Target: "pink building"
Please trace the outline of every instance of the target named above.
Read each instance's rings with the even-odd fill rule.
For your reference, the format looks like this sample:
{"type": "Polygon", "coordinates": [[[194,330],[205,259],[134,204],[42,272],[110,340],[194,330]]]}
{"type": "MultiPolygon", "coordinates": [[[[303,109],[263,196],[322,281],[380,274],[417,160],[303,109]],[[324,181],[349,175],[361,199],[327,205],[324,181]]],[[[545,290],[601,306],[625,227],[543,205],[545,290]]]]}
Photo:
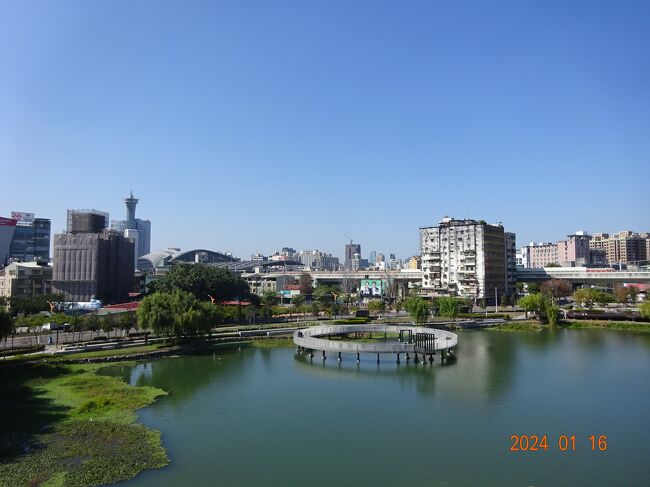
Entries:
{"type": "Polygon", "coordinates": [[[572,235],[567,235],[568,239],[557,243],[558,257],[559,264],[564,267],[584,267],[590,263],[590,248],[589,243],[591,239],[591,236],[582,231],[578,231],[572,235]]]}
{"type": "Polygon", "coordinates": [[[576,233],[568,236],[567,240],[560,241],[556,243],[532,243],[522,248],[522,263],[524,267],[537,268],[542,268],[547,266],[558,265],[565,267],[582,267],[588,265],[591,261],[591,252],[589,243],[592,237],[583,231],[576,231],[576,233]]]}

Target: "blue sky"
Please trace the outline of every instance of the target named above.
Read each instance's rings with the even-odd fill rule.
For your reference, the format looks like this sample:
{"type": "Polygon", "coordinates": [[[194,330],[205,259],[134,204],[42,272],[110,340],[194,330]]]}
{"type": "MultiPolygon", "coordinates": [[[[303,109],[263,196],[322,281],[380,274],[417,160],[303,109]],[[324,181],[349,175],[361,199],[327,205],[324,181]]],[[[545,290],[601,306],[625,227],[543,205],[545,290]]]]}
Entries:
{"type": "Polygon", "coordinates": [[[519,246],[531,240],[557,240],[579,228],[590,231],[649,230],[647,177],[650,157],[650,5],[649,1],[599,2],[276,1],[74,1],[0,2],[0,167],[4,176],[0,199],[0,217],[16,209],[51,218],[56,232],[64,227],[66,208],[95,208],[110,211],[112,219],[124,217],[122,199],[131,188],[140,200],[138,217],[152,219],[152,249],[180,246],[229,250],[241,257],[289,246],[299,249],[318,248],[342,256],[347,234],[361,243],[364,256],[372,249],[405,257],[418,251],[418,227],[433,224],[446,215],[498,221],[517,233],[519,246]]]}

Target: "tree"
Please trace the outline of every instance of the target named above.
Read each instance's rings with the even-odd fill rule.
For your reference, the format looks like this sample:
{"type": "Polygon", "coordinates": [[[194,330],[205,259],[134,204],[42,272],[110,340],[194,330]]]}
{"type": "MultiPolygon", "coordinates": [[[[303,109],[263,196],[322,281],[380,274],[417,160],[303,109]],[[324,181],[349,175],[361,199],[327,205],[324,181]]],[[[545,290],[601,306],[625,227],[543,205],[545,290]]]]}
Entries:
{"type": "Polygon", "coordinates": [[[616,299],[619,303],[626,304],[630,303],[632,304],[636,303],[637,298],[638,294],[638,289],[634,286],[619,286],[614,287],[613,292],[616,299]]]}
{"type": "Polygon", "coordinates": [[[572,294],[573,290],[571,283],[565,280],[559,279],[552,279],[543,282],[541,286],[541,292],[545,295],[557,299],[568,297],[572,294]]]}
{"type": "Polygon", "coordinates": [[[455,298],[450,296],[443,297],[437,298],[434,305],[437,306],[438,311],[438,315],[445,317],[456,318],[460,311],[460,305],[459,301],[455,298]]]}
{"type": "Polygon", "coordinates": [[[414,324],[419,325],[423,325],[427,320],[429,316],[429,307],[427,301],[420,297],[409,297],[405,302],[405,308],[411,317],[414,324]]]}
{"type": "Polygon", "coordinates": [[[100,325],[102,330],[110,337],[110,332],[117,328],[117,320],[115,316],[108,314],[110,315],[105,315],[100,318],[100,325]]]}
{"type": "Polygon", "coordinates": [[[527,292],[530,294],[535,294],[539,292],[540,292],[540,285],[537,283],[528,283],[526,284],[527,292]]]}
{"type": "Polygon", "coordinates": [[[310,296],[313,292],[313,280],[310,274],[305,272],[302,272],[299,277],[298,282],[301,296],[310,296]]]}
{"type": "Polygon", "coordinates": [[[556,324],[559,316],[559,308],[553,301],[553,300],[541,293],[536,293],[523,297],[518,301],[518,305],[526,311],[526,316],[530,312],[535,312],[543,323],[548,323],[553,326],[556,324]]]}
{"type": "Polygon", "coordinates": [[[369,311],[377,313],[384,312],[386,308],[386,303],[382,300],[378,299],[374,299],[368,302],[368,309],[369,311]]]}
{"type": "Polygon", "coordinates": [[[223,313],[221,309],[207,301],[198,301],[190,292],[176,291],[172,293],[157,292],[144,298],[137,312],[138,326],[143,329],[152,331],[156,333],[179,337],[184,336],[194,336],[211,331],[212,327],[223,319],[223,313]]]}
{"type": "Polygon", "coordinates": [[[267,318],[269,324],[272,313],[272,308],[280,302],[280,298],[276,292],[271,290],[266,290],[263,295],[261,299],[263,313],[267,318]]]}
{"type": "Polygon", "coordinates": [[[122,332],[124,337],[128,334],[131,329],[137,327],[137,316],[135,312],[125,312],[120,314],[118,319],[117,326],[122,332]]]}
{"type": "Polygon", "coordinates": [[[590,288],[581,288],[575,291],[574,296],[575,301],[585,306],[590,309],[596,304],[604,304],[615,301],[614,295],[598,289],[590,288]]]}
{"type": "Polygon", "coordinates": [[[175,312],[173,300],[173,295],[169,293],[157,292],[153,294],[145,297],[142,301],[137,311],[137,319],[139,328],[152,331],[158,334],[165,334],[170,336],[174,333],[175,317],[175,312]]]}
{"type": "Polygon", "coordinates": [[[647,319],[650,318],[650,301],[649,302],[646,298],[646,301],[640,304],[639,307],[640,313],[642,317],[647,319]]]}
{"type": "Polygon", "coordinates": [[[291,303],[295,306],[297,307],[305,303],[305,296],[301,294],[298,295],[294,295],[291,299],[291,303]]]}
{"type": "Polygon", "coordinates": [[[206,301],[211,298],[219,302],[239,298],[250,298],[250,291],[246,281],[236,276],[227,270],[203,264],[176,264],[164,275],[149,285],[149,291],[153,293],[157,292],[172,293],[176,291],[182,291],[190,293],[197,299],[201,301],[206,301]]]}
{"type": "Polygon", "coordinates": [[[527,318],[529,312],[539,313],[542,306],[542,301],[543,295],[537,293],[535,294],[530,294],[519,299],[518,306],[525,310],[527,318]]]}
{"type": "Polygon", "coordinates": [[[98,332],[101,328],[101,321],[95,312],[86,314],[81,318],[84,323],[84,328],[91,331],[91,337],[93,333],[98,332]]]}
{"type": "Polygon", "coordinates": [[[48,294],[32,297],[12,297],[8,298],[11,308],[11,312],[14,316],[18,314],[31,315],[36,314],[42,311],[49,311],[50,309],[48,302],[62,301],[64,300],[64,296],[60,294],[48,294]]]}
{"type": "Polygon", "coordinates": [[[7,338],[12,334],[13,330],[13,321],[10,315],[4,307],[0,307],[0,342],[4,340],[5,342],[5,348],[7,343],[7,338]]]}
{"type": "Polygon", "coordinates": [[[335,301],[337,295],[342,292],[337,288],[326,284],[319,283],[313,290],[313,295],[317,302],[322,306],[326,306],[335,301]]]}

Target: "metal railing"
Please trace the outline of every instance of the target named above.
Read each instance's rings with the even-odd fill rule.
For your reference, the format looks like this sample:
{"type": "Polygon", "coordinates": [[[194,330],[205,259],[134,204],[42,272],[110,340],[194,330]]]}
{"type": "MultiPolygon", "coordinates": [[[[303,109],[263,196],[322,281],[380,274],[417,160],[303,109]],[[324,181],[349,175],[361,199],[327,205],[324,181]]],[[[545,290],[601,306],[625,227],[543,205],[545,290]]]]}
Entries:
{"type": "Polygon", "coordinates": [[[355,353],[424,353],[418,349],[415,343],[411,343],[395,341],[369,343],[340,340],[333,340],[321,337],[331,335],[339,335],[351,333],[398,333],[402,331],[410,331],[414,334],[419,333],[427,333],[435,335],[434,346],[433,350],[439,350],[448,349],[457,345],[457,335],[445,330],[407,325],[323,325],[295,331],[293,335],[293,340],[296,345],[307,349],[328,352],[355,353]]]}

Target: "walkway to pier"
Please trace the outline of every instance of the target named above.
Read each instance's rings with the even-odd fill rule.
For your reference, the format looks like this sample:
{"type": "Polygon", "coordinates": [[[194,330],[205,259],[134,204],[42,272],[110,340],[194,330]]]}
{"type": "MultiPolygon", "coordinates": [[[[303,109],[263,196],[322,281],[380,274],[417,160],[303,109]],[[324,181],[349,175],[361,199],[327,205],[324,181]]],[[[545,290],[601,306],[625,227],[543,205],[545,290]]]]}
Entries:
{"type": "Polygon", "coordinates": [[[443,360],[447,358],[453,347],[457,345],[457,335],[445,330],[408,325],[401,325],[326,325],[297,330],[293,335],[293,340],[299,351],[307,352],[313,357],[313,351],[320,351],[324,360],[327,353],[337,353],[340,361],[342,353],[355,353],[359,362],[361,353],[370,353],[377,354],[378,363],[380,354],[397,354],[397,363],[400,363],[400,354],[405,354],[407,360],[410,360],[410,354],[414,354],[414,359],[417,364],[419,353],[424,359],[428,354],[430,362],[439,350],[443,360]],[[334,340],[329,338],[333,336],[356,334],[359,333],[370,333],[379,338],[383,335],[389,334],[398,334],[399,339],[377,342],[365,342],[347,341],[343,338],[334,340]]]}

